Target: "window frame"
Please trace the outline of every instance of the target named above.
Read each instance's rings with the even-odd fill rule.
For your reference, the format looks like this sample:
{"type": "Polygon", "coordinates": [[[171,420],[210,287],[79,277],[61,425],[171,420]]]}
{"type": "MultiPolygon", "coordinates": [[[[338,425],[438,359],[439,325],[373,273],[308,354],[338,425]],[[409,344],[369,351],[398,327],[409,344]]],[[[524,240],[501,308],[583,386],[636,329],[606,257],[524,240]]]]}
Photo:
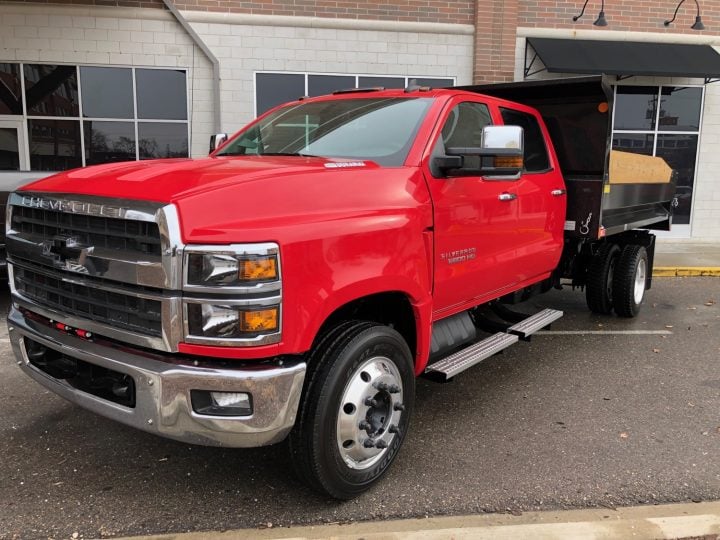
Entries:
{"type": "Polygon", "coordinates": [[[24,151],[28,170],[19,172],[45,172],[50,173],[62,171],[40,171],[32,169],[30,151],[30,138],[28,120],[52,120],[59,121],[63,120],[79,122],[80,136],[80,148],[81,166],[86,167],[85,127],[84,122],[106,122],[133,123],[135,138],[135,161],[143,161],[148,158],[141,159],[138,136],[139,128],[139,123],[164,123],[187,124],[188,156],[191,156],[192,140],[191,122],[192,108],[192,85],[188,83],[192,74],[190,68],[182,67],[152,66],[139,66],[112,64],[57,62],[32,61],[30,62],[8,61],[1,62],[19,65],[20,75],[22,106],[22,115],[0,115],[1,120],[21,119],[24,132],[24,151]],[[78,83],[78,116],[62,116],[28,115],[26,97],[25,70],[25,65],[39,65],[53,65],[74,66],[78,83]],[[123,118],[83,117],[82,90],[81,67],[90,68],[109,68],[130,69],[132,78],[133,104],[133,118],[123,118]],[[182,120],[160,119],[138,119],[136,69],[165,70],[180,71],[185,74],[186,112],[186,119],[182,120]]]}
{"type": "Polygon", "coordinates": [[[522,175],[529,175],[545,174],[554,171],[553,161],[548,147],[545,133],[540,120],[536,114],[516,108],[500,105],[498,107],[498,111],[503,122],[503,125],[515,125],[506,123],[503,114],[504,110],[518,114],[523,114],[533,119],[537,125],[538,131],[541,137],[541,143],[544,150],[546,159],[548,165],[545,169],[531,170],[527,170],[525,166],[526,160],[524,153],[527,148],[525,129],[523,127],[523,136],[524,140],[523,149],[523,166],[522,175]]]}
{"type": "Polygon", "coordinates": [[[318,76],[318,75],[351,77],[355,77],[355,87],[358,87],[360,77],[377,77],[399,79],[403,79],[404,83],[402,88],[406,88],[410,80],[415,79],[447,79],[452,80],[452,85],[457,84],[457,76],[445,76],[413,75],[405,76],[405,75],[354,73],[327,72],[305,71],[258,70],[257,70],[253,71],[253,114],[254,118],[258,118],[257,101],[257,86],[258,74],[273,74],[304,75],[304,88],[303,95],[307,97],[309,86],[309,76],[318,76]]]}
{"type": "Polygon", "coordinates": [[[617,101],[617,91],[619,86],[636,86],[652,88],[656,89],[658,98],[655,114],[655,128],[651,130],[615,130],[615,121],[616,107],[613,107],[613,113],[611,121],[611,147],[616,134],[647,135],[653,135],[652,156],[656,156],[659,135],[688,135],[697,137],[697,141],[692,182],[692,194],[688,224],[683,223],[673,224],[673,230],[679,230],[682,237],[691,235],[694,213],[699,160],[701,146],[706,94],[705,84],[693,84],[669,83],[667,84],[639,84],[629,85],[613,84],[613,103],[617,101]],[[684,87],[701,88],[700,106],[698,131],[660,130],[660,120],[662,93],[664,87],[684,87]]]}
{"type": "MultiPolygon", "coordinates": [[[[448,176],[436,169],[433,163],[434,157],[447,156],[446,152],[445,142],[443,138],[442,132],[450,118],[452,112],[463,104],[471,104],[483,106],[486,108],[489,114],[490,122],[487,126],[499,125],[498,120],[502,120],[499,116],[499,111],[490,101],[479,95],[475,98],[463,95],[451,98],[445,105],[440,115],[437,123],[434,129],[434,135],[431,137],[427,147],[429,150],[429,159],[427,163],[427,169],[434,180],[445,180],[459,177],[453,176],[448,176]]],[[[481,178],[479,175],[475,178],[481,178]]]]}

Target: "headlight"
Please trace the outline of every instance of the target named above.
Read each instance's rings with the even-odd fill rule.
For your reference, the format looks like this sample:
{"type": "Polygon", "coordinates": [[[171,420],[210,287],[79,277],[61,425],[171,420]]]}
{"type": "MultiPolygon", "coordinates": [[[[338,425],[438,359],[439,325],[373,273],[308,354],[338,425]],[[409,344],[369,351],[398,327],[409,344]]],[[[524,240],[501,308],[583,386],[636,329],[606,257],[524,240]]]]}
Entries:
{"type": "Polygon", "coordinates": [[[191,246],[186,249],[186,278],[185,283],[187,288],[202,287],[246,287],[264,283],[278,282],[280,276],[277,244],[257,244],[242,246],[191,246]]]}
{"type": "Polygon", "coordinates": [[[208,246],[192,245],[186,246],[184,257],[185,265],[183,287],[185,342],[218,346],[253,346],[277,343],[281,338],[281,315],[282,291],[280,254],[278,245],[273,243],[241,244],[219,246],[208,246]]]}
{"type": "Polygon", "coordinates": [[[187,303],[188,331],[191,336],[220,339],[228,339],[251,338],[259,335],[277,332],[279,328],[279,306],[256,308],[249,308],[241,306],[211,304],[207,303],[187,303]]]}

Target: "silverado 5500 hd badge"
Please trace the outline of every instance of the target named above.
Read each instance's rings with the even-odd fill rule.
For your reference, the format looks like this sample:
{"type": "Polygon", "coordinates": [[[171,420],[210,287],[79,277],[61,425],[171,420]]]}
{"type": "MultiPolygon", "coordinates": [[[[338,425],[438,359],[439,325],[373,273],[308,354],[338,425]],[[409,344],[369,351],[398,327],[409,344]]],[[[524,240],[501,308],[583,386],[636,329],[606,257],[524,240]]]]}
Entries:
{"type": "Polygon", "coordinates": [[[451,265],[466,262],[472,260],[476,258],[476,247],[469,247],[471,248],[466,248],[449,252],[441,253],[440,255],[441,259],[451,265]]]}

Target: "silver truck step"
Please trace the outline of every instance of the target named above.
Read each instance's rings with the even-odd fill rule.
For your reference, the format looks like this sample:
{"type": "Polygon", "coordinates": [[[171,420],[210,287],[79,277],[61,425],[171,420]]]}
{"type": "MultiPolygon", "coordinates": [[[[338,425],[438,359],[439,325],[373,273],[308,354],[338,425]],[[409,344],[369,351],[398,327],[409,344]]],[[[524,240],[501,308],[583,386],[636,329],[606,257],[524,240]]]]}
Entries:
{"type": "Polygon", "coordinates": [[[561,311],[547,308],[539,312],[508,328],[507,333],[515,335],[522,339],[525,339],[536,332],[562,317],[565,314],[561,311]]]}
{"type": "Polygon", "coordinates": [[[516,335],[499,332],[483,340],[442,359],[426,368],[426,371],[438,373],[445,376],[445,379],[449,379],[467,369],[486,359],[500,351],[516,343],[520,338],[516,335]]]}

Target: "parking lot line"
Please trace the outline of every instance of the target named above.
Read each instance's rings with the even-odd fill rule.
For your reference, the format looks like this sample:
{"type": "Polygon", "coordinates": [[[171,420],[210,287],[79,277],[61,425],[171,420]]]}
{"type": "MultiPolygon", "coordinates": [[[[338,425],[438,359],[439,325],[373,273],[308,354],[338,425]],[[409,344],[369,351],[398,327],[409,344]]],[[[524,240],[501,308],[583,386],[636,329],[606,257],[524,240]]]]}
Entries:
{"type": "Polygon", "coordinates": [[[549,331],[540,331],[533,335],[672,335],[674,332],[667,330],[576,330],[554,331],[547,330],[549,331]]]}

